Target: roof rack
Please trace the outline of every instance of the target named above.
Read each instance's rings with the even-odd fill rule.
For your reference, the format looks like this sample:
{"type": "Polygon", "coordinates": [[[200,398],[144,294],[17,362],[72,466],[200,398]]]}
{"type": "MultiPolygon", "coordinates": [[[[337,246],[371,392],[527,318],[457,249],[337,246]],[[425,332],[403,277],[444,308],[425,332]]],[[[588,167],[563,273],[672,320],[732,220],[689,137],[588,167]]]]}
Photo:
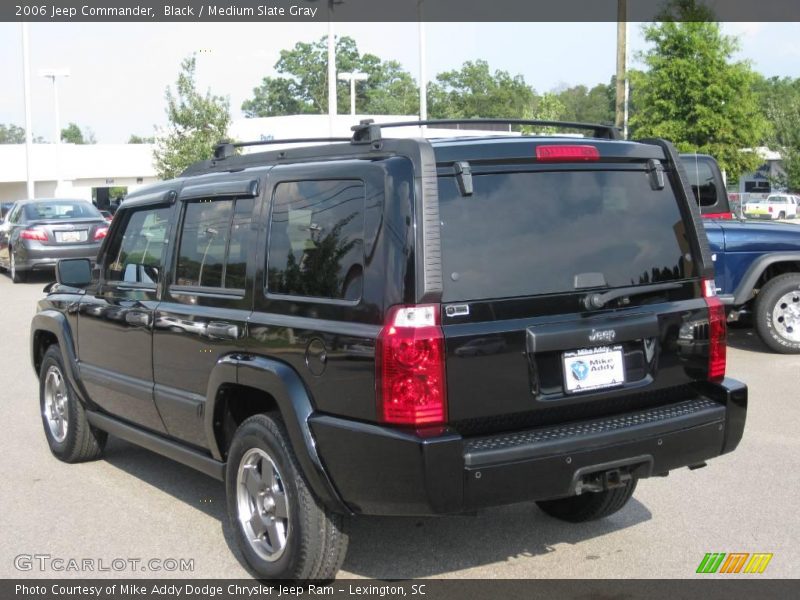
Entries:
{"type": "Polygon", "coordinates": [[[615,140],[622,139],[619,129],[612,125],[575,122],[540,120],[493,118],[467,118],[463,119],[433,119],[413,121],[381,123],[376,123],[371,119],[362,120],[359,124],[351,127],[353,133],[352,143],[371,143],[381,140],[381,128],[411,127],[466,124],[470,125],[487,124],[517,125],[521,126],[530,125],[544,127],[553,127],[563,129],[574,129],[587,130],[593,132],[594,137],[615,140]]]}
{"type": "Polygon", "coordinates": [[[311,138],[298,138],[276,139],[239,142],[233,142],[226,140],[222,140],[215,145],[213,158],[216,160],[221,160],[235,155],[235,149],[243,147],[266,145],[301,143],[318,143],[341,142],[352,142],[351,138],[347,137],[313,137],[311,138]]]}

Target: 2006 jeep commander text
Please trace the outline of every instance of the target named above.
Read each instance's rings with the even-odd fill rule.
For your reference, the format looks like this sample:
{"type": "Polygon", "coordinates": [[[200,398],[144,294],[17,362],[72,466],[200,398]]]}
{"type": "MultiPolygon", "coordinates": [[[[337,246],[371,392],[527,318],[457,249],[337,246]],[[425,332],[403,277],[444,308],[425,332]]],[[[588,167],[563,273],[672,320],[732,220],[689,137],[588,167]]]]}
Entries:
{"type": "Polygon", "coordinates": [[[178,178],[130,195],[118,212],[92,274],[89,261],[63,260],[32,324],[32,358],[40,379],[42,423],[53,454],[70,463],[99,457],[109,432],[226,481],[228,511],[242,553],[258,577],[322,579],[335,576],[347,551],[346,519],[351,515],[425,515],[457,513],[522,501],[535,501],[548,514],[567,521],[595,519],[618,511],[629,500],[639,479],[697,465],[736,448],[745,426],[747,388],[725,376],[726,313],[714,293],[712,265],[697,206],[674,148],[664,140],[621,141],[612,127],[558,123],[567,130],[589,129],[590,137],[488,136],[432,140],[382,137],[380,126],[367,122],[354,128],[354,139],[240,155],[232,144],[221,144],[212,159],[190,167],[178,178]]]}

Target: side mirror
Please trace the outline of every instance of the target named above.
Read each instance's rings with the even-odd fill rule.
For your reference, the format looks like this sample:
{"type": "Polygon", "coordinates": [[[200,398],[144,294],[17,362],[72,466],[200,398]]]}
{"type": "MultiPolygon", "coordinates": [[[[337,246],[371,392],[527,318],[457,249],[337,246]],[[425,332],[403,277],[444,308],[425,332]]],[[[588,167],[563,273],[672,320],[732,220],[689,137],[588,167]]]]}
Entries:
{"type": "Polygon", "coordinates": [[[92,268],[91,261],[86,258],[77,258],[75,259],[62,259],[57,262],[55,271],[56,279],[59,284],[71,287],[81,288],[89,285],[92,281],[92,268]]]}

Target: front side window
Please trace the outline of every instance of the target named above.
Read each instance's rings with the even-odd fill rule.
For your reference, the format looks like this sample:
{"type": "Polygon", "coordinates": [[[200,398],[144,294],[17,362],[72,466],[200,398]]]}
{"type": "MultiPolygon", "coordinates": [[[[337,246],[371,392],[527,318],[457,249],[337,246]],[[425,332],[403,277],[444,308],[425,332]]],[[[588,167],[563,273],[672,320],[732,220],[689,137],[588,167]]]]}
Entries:
{"type": "Polygon", "coordinates": [[[241,289],[245,288],[245,275],[248,249],[250,245],[251,222],[254,199],[244,199],[204,200],[187,203],[184,218],[177,263],[175,283],[180,286],[187,286],[241,289]]]}
{"type": "Polygon", "coordinates": [[[279,183],[273,196],[268,255],[268,292],[277,294],[357,301],[361,297],[363,278],[363,255],[365,188],[361,180],[322,180],[279,183]]]}
{"type": "Polygon", "coordinates": [[[164,254],[169,221],[170,207],[160,207],[137,210],[126,215],[121,235],[116,235],[106,254],[110,260],[104,270],[104,278],[108,281],[121,281],[132,283],[156,284],[163,266],[164,254]]]}

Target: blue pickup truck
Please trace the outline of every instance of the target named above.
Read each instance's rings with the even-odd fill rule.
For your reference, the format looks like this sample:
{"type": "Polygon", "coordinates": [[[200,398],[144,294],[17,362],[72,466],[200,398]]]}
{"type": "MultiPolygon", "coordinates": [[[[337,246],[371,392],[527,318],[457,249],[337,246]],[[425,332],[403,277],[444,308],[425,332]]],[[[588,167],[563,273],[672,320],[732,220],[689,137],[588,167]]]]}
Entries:
{"type": "Polygon", "coordinates": [[[731,211],[722,175],[716,161],[708,155],[684,154],[682,158],[691,185],[700,206],[715,266],[717,294],[728,309],[728,321],[751,319],[759,336],[768,347],[779,353],[800,353],[800,225],[778,222],[749,221],[737,218],[731,211]]]}

